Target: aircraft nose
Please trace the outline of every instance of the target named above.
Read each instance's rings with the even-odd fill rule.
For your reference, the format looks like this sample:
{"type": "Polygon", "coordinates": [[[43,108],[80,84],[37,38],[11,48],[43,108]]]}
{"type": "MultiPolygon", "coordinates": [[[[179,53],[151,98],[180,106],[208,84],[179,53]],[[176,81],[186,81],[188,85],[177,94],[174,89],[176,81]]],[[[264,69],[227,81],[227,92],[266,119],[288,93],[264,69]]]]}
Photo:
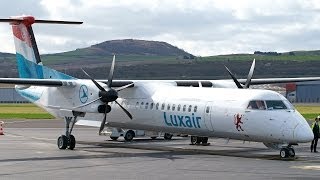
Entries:
{"type": "Polygon", "coordinates": [[[298,142],[310,142],[312,141],[314,137],[313,133],[311,129],[308,125],[304,125],[300,124],[295,128],[294,133],[294,139],[298,142]]]}

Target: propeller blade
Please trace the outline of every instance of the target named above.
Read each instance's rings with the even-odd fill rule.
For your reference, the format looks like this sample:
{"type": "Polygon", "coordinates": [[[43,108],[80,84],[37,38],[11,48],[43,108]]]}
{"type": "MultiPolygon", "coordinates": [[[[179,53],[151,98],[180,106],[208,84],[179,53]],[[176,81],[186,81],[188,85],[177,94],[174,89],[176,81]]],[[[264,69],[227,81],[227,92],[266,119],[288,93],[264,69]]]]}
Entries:
{"type": "Polygon", "coordinates": [[[110,88],[111,88],[113,76],[115,63],[115,56],[114,54],[113,59],[110,70],[108,78],[107,86],[110,88]]]}
{"type": "Polygon", "coordinates": [[[235,83],[239,89],[243,89],[243,87],[239,81],[237,79],[228,68],[226,65],[225,67],[229,74],[232,78],[235,83]]]}
{"type": "Polygon", "coordinates": [[[81,69],[93,82],[101,91],[105,91],[105,89],[101,86],[100,85],[100,84],[95,81],[85,70],[81,68],[81,69]]]}
{"type": "Polygon", "coordinates": [[[135,84],[133,83],[131,83],[129,84],[118,88],[114,89],[118,92],[131,86],[135,84]]]}
{"type": "Polygon", "coordinates": [[[101,97],[98,98],[85,104],[78,106],[72,108],[74,109],[81,108],[86,106],[99,100],[100,100],[101,97]]]}
{"type": "Polygon", "coordinates": [[[115,101],[120,107],[127,115],[130,119],[132,119],[132,115],[121,105],[116,101],[115,101]]]}
{"type": "Polygon", "coordinates": [[[105,111],[104,116],[104,117],[101,123],[99,131],[99,135],[101,135],[102,131],[103,131],[105,126],[107,113],[105,111]]]}
{"type": "Polygon", "coordinates": [[[247,80],[244,86],[245,89],[249,88],[251,81],[254,71],[255,67],[255,59],[254,59],[251,66],[247,79],[247,80]]]}

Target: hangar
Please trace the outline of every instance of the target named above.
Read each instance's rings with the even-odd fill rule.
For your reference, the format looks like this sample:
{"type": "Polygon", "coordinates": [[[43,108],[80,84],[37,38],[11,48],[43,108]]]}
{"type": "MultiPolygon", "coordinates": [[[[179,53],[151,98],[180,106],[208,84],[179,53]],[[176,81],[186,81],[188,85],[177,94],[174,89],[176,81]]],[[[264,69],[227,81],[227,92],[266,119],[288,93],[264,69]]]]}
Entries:
{"type": "Polygon", "coordinates": [[[17,93],[15,89],[11,87],[1,87],[0,90],[0,103],[29,103],[29,101],[28,101],[17,93]]]}
{"type": "Polygon", "coordinates": [[[294,83],[290,83],[286,84],[286,97],[290,102],[297,103],[320,103],[320,81],[316,81],[312,82],[306,82],[294,83]]]}

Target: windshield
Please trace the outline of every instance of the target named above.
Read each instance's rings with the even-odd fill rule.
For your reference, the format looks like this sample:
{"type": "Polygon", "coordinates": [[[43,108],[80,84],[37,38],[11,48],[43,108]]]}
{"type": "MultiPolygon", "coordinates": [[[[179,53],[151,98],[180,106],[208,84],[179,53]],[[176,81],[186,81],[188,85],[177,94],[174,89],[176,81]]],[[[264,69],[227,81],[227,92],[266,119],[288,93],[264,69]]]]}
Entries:
{"type": "Polygon", "coordinates": [[[268,100],[266,101],[267,109],[270,110],[275,110],[284,109],[288,109],[287,107],[282,100],[268,100]]]}

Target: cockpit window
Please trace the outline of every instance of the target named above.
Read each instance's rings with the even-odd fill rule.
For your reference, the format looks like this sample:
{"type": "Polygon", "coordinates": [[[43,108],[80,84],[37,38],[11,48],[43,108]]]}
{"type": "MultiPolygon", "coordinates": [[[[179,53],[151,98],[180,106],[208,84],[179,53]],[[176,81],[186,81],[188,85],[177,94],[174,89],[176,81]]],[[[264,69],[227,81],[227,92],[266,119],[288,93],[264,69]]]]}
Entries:
{"type": "Polygon", "coordinates": [[[295,110],[295,108],[292,104],[292,102],[291,104],[288,100],[284,100],[284,104],[286,105],[288,109],[295,110]]]}
{"type": "Polygon", "coordinates": [[[283,101],[279,100],[268,100],[266,101],[267,107],[267,109],[270,110],[287,109],[287,107],[284,103],[283,101]]]}
{"type": "Polygon", "coordinates": [[[266,108],[264,101],[260,100],[252,100],[254,101],[250,101],[247,107],[247,109],[252,109],[265,110],[266,108]]]}

